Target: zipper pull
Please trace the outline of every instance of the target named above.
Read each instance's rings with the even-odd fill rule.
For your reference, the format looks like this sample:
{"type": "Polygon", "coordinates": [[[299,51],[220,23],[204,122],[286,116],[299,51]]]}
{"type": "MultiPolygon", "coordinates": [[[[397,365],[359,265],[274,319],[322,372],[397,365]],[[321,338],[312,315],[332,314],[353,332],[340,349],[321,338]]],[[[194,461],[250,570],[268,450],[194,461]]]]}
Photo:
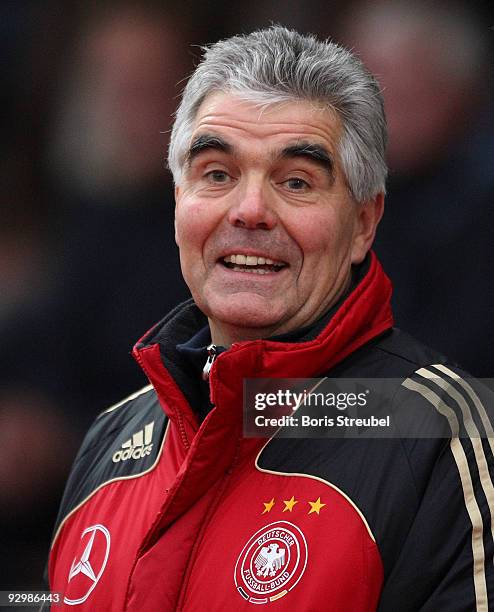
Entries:
{"type": "Polygon", "coordinates": [[[202,372],[202,378],[204,381],[208,381],[211,368],[216,358],[217,354],[217,346],[214,344],[210,344],[207,348],[208,353],[208,357],[202,372]]]}

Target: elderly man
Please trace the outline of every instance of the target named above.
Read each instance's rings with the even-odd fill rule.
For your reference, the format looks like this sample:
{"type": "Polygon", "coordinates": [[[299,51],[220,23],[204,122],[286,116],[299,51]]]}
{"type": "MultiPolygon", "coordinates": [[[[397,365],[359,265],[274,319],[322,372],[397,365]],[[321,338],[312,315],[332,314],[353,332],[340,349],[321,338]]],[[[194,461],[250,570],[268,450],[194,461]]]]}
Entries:
{"type": "Polygon", "coordinates": [[[390,284],[370,249],[383,208],[385,181],[385,120],[379,87],[357,58],[336,45],[275,27],[215,44],[207,52],[186,86],[172,134],[169,162],[176,184],[176,234],[184,277],[194,298],[173,311],[140,340],[133,352],[151,384],[101,415],[90,431],[75,462],[60,511],[49,562],[50,589],[61,592],[64,605],[86,610],[251,610],[264,603],[274,610],[487,610],[493,603],[493,546],[489,510],[493,503],[492,446],[479,438],[392,439],[286,439],[279,435],[263,440],[242,436],[243,379],[330,376],[334,378],[397,378],[393,403],[412,406],[420,418],[444,420],[457,434],[465,418],[479,435],[493,432],[478,395],[444,360],[391,326],[390,284]]]}

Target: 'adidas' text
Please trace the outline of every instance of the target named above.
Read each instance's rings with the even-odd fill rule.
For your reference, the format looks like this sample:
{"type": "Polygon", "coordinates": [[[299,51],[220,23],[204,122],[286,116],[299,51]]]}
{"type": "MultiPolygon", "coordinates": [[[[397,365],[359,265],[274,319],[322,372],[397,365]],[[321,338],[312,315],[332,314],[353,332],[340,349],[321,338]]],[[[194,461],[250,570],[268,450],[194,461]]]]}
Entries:
{"type": "Polygon", "coordinates": [[[112,457],[112,461],[116,463],[132,459],[136,460],[141,459],[150,454],[153,448],[152,439],[154,421],[153,421],[137,432],[128,440],[121,444],[121,449],[115,452],[112,457]]]}

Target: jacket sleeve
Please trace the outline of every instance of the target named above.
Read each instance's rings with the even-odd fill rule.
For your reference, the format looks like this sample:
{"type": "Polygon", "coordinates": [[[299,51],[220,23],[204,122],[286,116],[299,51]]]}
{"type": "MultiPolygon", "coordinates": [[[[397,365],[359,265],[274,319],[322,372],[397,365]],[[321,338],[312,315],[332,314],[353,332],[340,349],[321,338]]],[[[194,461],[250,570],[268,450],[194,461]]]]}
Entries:
{"type": "Polygon", "coordinates": [[[424,402],[448,422],[452,437],[441,440],[405,440],[411,468],[415,475],[421,495],[420,504],[403,546],[385,580],[379,607],[379,611],[470,612],[487,612],[494,609],[494,521],[494,440],[492,427],[494,404],[494,395],[487,387],[442,364],[420,369],[404,381],[398,397],[402,403],[424,402]],[[431,474],[420,473],[424,448],[430,448],[434,445],[436,456],[431,474]]]}

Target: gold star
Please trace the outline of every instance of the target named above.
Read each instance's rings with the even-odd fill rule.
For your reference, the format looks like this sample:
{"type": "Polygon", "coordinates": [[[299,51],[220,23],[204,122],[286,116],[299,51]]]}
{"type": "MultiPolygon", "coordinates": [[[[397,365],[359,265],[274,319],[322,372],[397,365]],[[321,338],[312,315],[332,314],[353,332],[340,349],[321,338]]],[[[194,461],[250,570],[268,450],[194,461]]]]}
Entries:
{"type": "Polygon", "coordinates": [[[275,501],[273,497],[270,502],[263,502],[263,504],[265,507],[264,512],[263,510],[262,514],[267,513],[269,513],[274,505],[275,505],[275,501]]]}
{"type": "Polygon", "coordinates": [[[283,500],[285,505],[285,507],[283,510],[283,512],[289,511],[292,512],[294,505],[299,502],[296,500],[295,499],[293,495],[292,496],[290,500],[283,500]]]}
{"type": "Polygon", "coordinates": [[[314,502],[308,502],[311,507],[311,510],[307,513],[310,514],[314,512],[318,514],[319,516],[320,511],[326,504],[321,502],[320,497],[314,502]]]}

